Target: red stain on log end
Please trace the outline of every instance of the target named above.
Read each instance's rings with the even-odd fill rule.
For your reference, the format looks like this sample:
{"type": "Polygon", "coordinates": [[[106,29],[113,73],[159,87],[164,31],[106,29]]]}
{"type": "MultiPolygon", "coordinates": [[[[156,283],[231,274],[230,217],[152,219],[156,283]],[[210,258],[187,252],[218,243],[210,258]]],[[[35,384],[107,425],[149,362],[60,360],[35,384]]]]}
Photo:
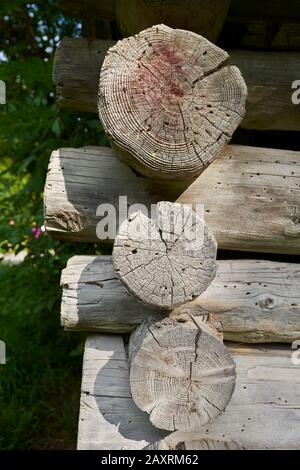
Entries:
{"type": "Polygon", "coordinates": [[[179,49],[176,50],[176,44],[171,44],[164,43],[152,46],[143,52],[139,60],[138,69],[131,81],[132,91],[132,96],[137,98],[140,106],[144,101],[154,107],[159,111],[163,106],[170,108],[177,106],[179,101],[185,96],[188,82],[187,77],[187,73],[182,66],[183,60],[179,49]]]}

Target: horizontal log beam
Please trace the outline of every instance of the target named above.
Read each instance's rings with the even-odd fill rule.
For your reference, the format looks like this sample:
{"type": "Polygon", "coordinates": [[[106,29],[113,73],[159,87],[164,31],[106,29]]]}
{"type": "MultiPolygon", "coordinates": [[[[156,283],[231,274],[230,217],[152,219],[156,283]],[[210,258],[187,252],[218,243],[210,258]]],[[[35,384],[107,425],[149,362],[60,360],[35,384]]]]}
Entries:
{"type": "Polygon", "coordinates": [[[72,17],[79,18],[104,19],[116,20],[116,0],[59,0],[59,9],[65,14],[72,17]]]}
{"type": "MultiPolygon", "coordinates": [[[[215,328],[224,334],[225,339],[244,342],[291,342],[300,337],[300,315],[299,264],[251,260],[238,260],[226,261],[218,260],[216,277],[206,291],[195,300],[173,310],[171,314],[172,318],[185,320],[188,315],[207,315],[215,328]]],[[[70,259],[67,266],[62,272],[61,285],[63,289],[61,311],[61,322],[63,327],[70,330],[79,330],[123,333],[131,331],[147,318],[162,319],[162,314],[137,302],[121,284],[113,267],[110,256],[75,256],[70,259]]]]}
{"type": "MultiPolygon", "coordinates": [[[[263,2],[259,0],[245,0],[241,2],[240,0],[231,0],[229,15],[234,17],[247,18],[260,18],[285,19],[295,20],[300,18],[299,4],[299,0],[285,0],[285,3],[281,0],[264,0],[263,2]]],[[[79,18],[85,16],[101,19],[101,18],[116,19],[116,12],[115,10],[116,0],[59,0],[59,7],[64,14],[79,18]]],[[[186,0],[187,4],[190,3],[190,0],[186,0]]]]}
{"type": "Polygon", "coordinates": [[[300,51],[300,22],[275,20],[271,19],[247,19],[232,17],[228,17],[221,34],[219,44],[224,49],[242,49],[246,48],[282,51],[300,51]]]}
{"type": "MultiPolygon", "coordinates": [[[[292,52],[265,52],[243,51],[230,51],[231,63],[239,67],[247,85],[248,91],[248,97],[246,109],[246,115],[241,124],[242,128],[264,130],[300,130],[300,107],[293,104],[291,98],[292,91],[291,84],[300,74],[300,61],[299,54],[292,52]]],[[[56,86],[57,100],[62,107],[80,111],[97,112],[99,73],[106,51],[113,42],[98,40],[90,42],[82,38],[64,38],[57,50],[55,56],[53,74],[53,80],[56,86]]]]}
{"type": "MultiPolygon", "coordinates": [[[[289,347],[281,348],[274,346],[260,348],[239,346],[229,348],[236,364],[237,374],[237,384],[231,400],[225,412],[215,420],[198,429],[195,433],[184,434],[177,432],[168,436],[167,440],[173,448],[180,441],[186,440],[191,441],[206,439],[234,441],[244,449],[299,449],[299,432],[300,404],[299,387],[300,381],[299,366],[291,364],[291,351],[289,347]]],[[[148,444],[161,440],[166,434],[152,426],[147,415],[139,410],[134,404],[131,396],[129,382],[129,366],[122,335],[99,335],[90,336],[86,342],[83,366],[83,376],[81,392],[78,438],[78,450],[135,450],[144,448],[148,444]]],[[[191,446],[192,451],[199,447],[191,446]]]]}
{"type": "Polygon", "coordinates": [[[53,152],[50,163],[45,188],[45,223],[47,231],[58,239],[89,242],[99,242],[97,235],[97,226],[102,218],[96,214],[99,205],[109,203],[116,207],[118,223],[119,195],[126,195],[128,205],[142,203],[149,207],[161,200],[177,201],[181,203],[204,204],[205,218],[221,249],[268,252],[275,253],[300,254],[300,152],[239,146],[228,146],[220,157],[215,160],[192,184],[185,182],[172,182],[153,180],[137,176],[132,170],[118,160],[110,148],[88,147],[77,149],[63,149],[53,152]]]}

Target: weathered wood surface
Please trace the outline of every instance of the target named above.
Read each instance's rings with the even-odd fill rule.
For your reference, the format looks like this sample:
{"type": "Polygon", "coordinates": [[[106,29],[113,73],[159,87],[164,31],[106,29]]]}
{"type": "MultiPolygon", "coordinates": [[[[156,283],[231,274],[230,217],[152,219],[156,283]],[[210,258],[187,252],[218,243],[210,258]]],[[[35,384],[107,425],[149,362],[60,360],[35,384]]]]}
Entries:
{"type": "MultiPolygon", "coordinates": [[[[190,185],[186,182],[171,183],[152,180],[139,177],[115,157],[112,150],[108,148],[61,149],[52,153],[45,188],[45,225],[48,232],[58,238],[68,240],[98,242],[97,229],[104,213],[96,211],[100,204],[113,204],[119,217],[119,195],[126,195],[125,212],[121,217],[121,222],[127,217],[126,206],[142,202],[147,208],[161,200],[177,201],[181,203],[204,204],[205,219],[216,239],[220,249],[226,249],[294,254],[300,253],[300,152],[239,146],[227,146],[220,157],[201,175],[190,185]]],[[[109,238],[114,239],[115,233],[108,233],[109,238]]],[[[139,209],[132,207],[131,213],[139,209]]]]}
{"type": "Polygon", "coordinates": [[[120,281],[135,298],[147,306],[160,309],[170,310],[191,300],[205,291],[214,278],[216,271],[216,264],[217,244],[209,229],[203,220],[190,206],[183,205],[166,201],[160,201],[157,205],[157,212],[148,217],[140,211],[133,214],[121,224],[113,248],[113,264],[120,281]]]}
{"type": "Polygon", "coordinates": [[[232,396],[234,390],[236,377],[235,364],[228,350],[223,344],[222,337],[199,317],[182,322],[169,318],[156,322],[147,320],[136,329],[130,338],[129,347],[130,373],[130,385],[133,400],[140,409],[147,412],[150,420],[157,428],[172,431],[179,430],[183,432],[189,432],[196,431],[203,425],[218,417],[226,408],[232,396]]]}
{"type": "Polygon", "coordinates": [[[116,42],[109,40],[99,40],[91,41],[81,38],[71,38],[65,37],[62,40],[54,56],[53,71],[53,81],[56,87],[57,98],[61,106],[82,111],[97,111],[90,105],[94,100],[97,107],[98,84],[100,73],[100,66],[103,62],[107,51],[116,42]],[[74,62],[74,58],[78,58],[78,62],[74,62]]]}
{"type": "MultiPolygon", "coordinates": [[[[171,315],[175,318],[191,315],[196,316],[207,315],[215,328],[224,334],[225,339],[252,343],[263,342],[291,342],[300,338],[300,269],[298,264],[250,260],[235,260],[229,261],[219,260],[217,264],[217,275],[205,293],[193,301],[174,310],[171,315]]],[[[61,283],[63,290],[61,312],[61,322],[65,329],[124,333],[131,331],[151,315],[156,321],[163,318],[162,314],[135,301],[121,284],[114,270],[110,256],[76,256],[69,259],[67,267],[62,274],[61,283]]]]}
{"type": "Polygon", "coordinates": [[[135,34],[153,25],[162,23],[174,28],[189,30],[202,35],[211,41],[216,41],[222,28],[229,8],[230,0],[116,0],[116,14],[119,27],[122,34],[125,37],[135,34]]]}
{"type": "Polygon", "coordinates": [[[180,434],[176,432],[171,434],[162,440],[149,445],[144,450],[168,450],[166,451],[175,450],[242,450],[244,449],[234,441],[227,441],[220,439],[210,439],[204,438],[200,439],[194,438],[191,435],[188,441],[186,438],[185,433],[180,434]],[[176,439],[174,439],[174,434],[176,434],[176,439]]]}
{"type": "Polygon", "coordinates": [[[165,434],[152,426],[146,413],[141,412],[134,403],[131,396],[129,381],[129,367],[122,336],[118,335],[96,335],[88,338],[86,342],[83,365],[78,436],[78,449],[99,449],[103,450],[140,449],[157,439],[157,432],[162,438],[165,434]]]}
{"type": "MultiPolygon", "coordinates": [[[[186,440],[205,439],[236,441],[238,445],[247,449],[299,449],[300,419],[300,380],[299,367],[291,363],[291,352],[290,348],[282,349],[273,346],[261,348],[235,346],[230,349],[236,363],[237,371],[237,384],[231,400],[225,412],[215,420],[204,426],[197,433],[185,434],[186,440]]],[[[87,340],[84,359],[78,439],[78,449],[97,449],[101,450],[120,449],[140,449],[151,443],[161,440],[166,434],[150,426],[148,416],[136,408],[131,397],[129,382],[129,372],[122,337],[117,335],[94,335],[87,340]]],[[[171,442],[177,442],[183,435],[176,432],[167,438],[171,442]]]]}
{"type": "Polygon", "coordinates": [[[247,91],[245,83],[238,68],[226,65],[228,54],[203,37],[189,31],[170,28],[164,25],[156,25],[142,31],[134,36],[124,39],[108,50],[101,69],[99,88],[99,116],[113,148],[120,159],[143,175],[163,179],[189,179],[197,175],[217,157],[228,142],[244,116],[247,91]]]}
{"type": "MultiPolygon", "coordinates": [[[[232,49],[229,53],[231,58],[230,63],[239,67],[244,78],[248,89],[248,99],[246,105],[246,114],[240,126],[249,129],[289,130],[300,131],[300,107],[293,104],[291,100],[291,84],[300,74],[300,63],[299,54],[291,52],[236,51],[232,49]]],[[[105,53],[109,46],[108,42],[97,40],[90,42],[82,38],[63,38],[55,54],[53,77],[57,90],[57,100],[62,107],[82,111],[97,112],[99,76],[105,53]]]]}

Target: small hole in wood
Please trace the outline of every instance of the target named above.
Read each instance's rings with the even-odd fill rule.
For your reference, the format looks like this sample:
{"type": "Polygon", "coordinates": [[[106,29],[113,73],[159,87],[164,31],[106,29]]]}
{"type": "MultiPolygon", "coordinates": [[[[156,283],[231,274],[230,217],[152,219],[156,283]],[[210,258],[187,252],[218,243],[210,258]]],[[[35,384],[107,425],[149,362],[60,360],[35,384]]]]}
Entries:
{"type": "Polygon", "coordinates": [[[137,253],[137,249],[135,249],[131,251],[133,252],[131,253],[136,254],[137,253]]]}
{"type": "Polygon", "coordinates": [[[207,53],[207,51],[204,51],[203,54],[204,57],[207,53]]]}

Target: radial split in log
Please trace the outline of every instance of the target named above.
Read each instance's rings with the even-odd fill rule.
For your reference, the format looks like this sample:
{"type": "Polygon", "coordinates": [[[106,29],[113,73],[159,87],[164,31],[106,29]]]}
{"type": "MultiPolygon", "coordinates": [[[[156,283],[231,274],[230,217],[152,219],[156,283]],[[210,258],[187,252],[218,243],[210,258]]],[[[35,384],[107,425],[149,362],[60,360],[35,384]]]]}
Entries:
{"type": "Polygon", "coordinates": [[[227,14],[230,0],[117,0],[116,5],[116,11],[119,27],[124,37],[135,34],[144,29],[158,23],[164,23],[170,27],[187,29],[203,35],[213,42],[217,40],[227,14]]]}
{"type": "Polygon", "coordinates": [[[143,31],[137,35],[120,41],[108,51],[101,70],[99,92],[99,114],[112,145],[119,157],[142,174],[165,179],[190,178],[198,174],[217,157],[244,116],[246,95],[246,86],[238,67],[224,65],[229,57],[226,52],[211,43],[203,37],[189,31],[173,29],[163,25],[158,25],[143,31]]]}
{"type": "Polygon", "coordinates": [[[171,431],[179,430],[185,432],[195,431],[224,411],[232,395],[235,385],[235,364],[230,354],[213,330],[203,322],[189,321],[183,323],[167,318],[159,322],[144,322],[132,335],[129,348],[131,364],[130,381],[133,400],[140,409],[149,413],[151,422],[157,427],[171,431]]]}
{"type": "Polygon", "coordinates": [[[217,244],[204,221],[190,206],[181,204],[162,201],[157,204],[157,212],[153,215],[153,219],[149,218],[140,211],[133,214],[121,224],[113,249],[113,262],[120,279],[127,289],[141,302],[155,308],[166,309],[171,309],[188,301],[204,292],[215,276],[217,244]]]}

